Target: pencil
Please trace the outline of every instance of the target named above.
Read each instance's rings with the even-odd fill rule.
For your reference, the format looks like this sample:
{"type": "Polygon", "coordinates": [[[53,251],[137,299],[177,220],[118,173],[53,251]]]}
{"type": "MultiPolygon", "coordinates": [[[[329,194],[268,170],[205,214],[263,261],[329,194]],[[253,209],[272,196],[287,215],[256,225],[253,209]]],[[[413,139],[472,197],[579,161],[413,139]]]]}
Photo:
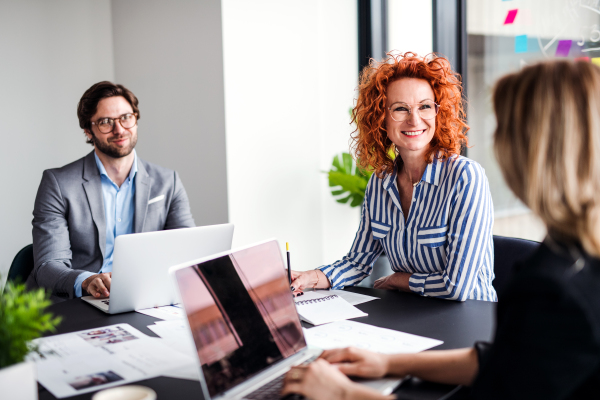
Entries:
{"type": "Polygon", "coordinates": [[[292,281],[291,270],[290,259],[289,244],[290,243],[286,242],[287,264],[288,279],[290,284],[290,286],[292,281]]]}

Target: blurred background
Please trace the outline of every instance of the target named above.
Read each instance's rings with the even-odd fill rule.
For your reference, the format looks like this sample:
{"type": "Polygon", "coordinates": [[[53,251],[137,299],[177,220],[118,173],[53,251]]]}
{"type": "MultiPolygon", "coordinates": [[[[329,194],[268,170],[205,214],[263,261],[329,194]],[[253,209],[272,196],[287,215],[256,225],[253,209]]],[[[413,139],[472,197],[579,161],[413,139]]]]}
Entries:
{"type": "Polygon", "coordinates": [[[82,157],[92,150],[78,125],[75,108],[84,91],[99,80],[119,82],[133,91],[140,100],[138,155],[143,159],[178,171],[187,190],[196,224],[235,223],[234,247],[274,237],[291,245],[293,268],[303,270],[338,260],[348,251],[358,225],[360,208],[337,202],[345,196],[332,195],[327,173],[335,156],[348,151],[351,131],[349,108],[353,107],[360,68],[372,57],[379,59],[388,51],[412,51],[422,55],[435,51],[445,54],[465,80],[468,105],[470,147],[465,154],[482,164],[489,178],[496,214],[494,233],[539,240],[545,235],[540,222],[509,193],[499,172],[491,147],[495,123],[489,98],[496,78],[534,61],[557,57],[582,58],[594,63],[600,55],[600,12],[597,2],[561,0],[422,0],[250,0],[0,0],[0,172],[0,273],[4,279],[14,255],[31,241],[31,222],[34,199],[44,169],[59,167],[82,157]]]}

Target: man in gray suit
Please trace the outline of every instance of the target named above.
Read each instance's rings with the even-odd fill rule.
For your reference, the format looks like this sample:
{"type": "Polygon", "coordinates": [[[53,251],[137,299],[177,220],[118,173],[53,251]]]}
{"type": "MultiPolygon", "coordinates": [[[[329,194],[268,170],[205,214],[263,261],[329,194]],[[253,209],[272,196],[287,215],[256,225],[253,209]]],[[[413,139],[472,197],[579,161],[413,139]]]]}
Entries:
{"type": "Polygon", "coordinates": [[[79,123],[94,150],[86,156],[64,167],[44,171],[35,201],[33,227],[34,269],[27,281],[29,287],[43,287],[51,290],[54,296],[73,298],[88,294],[98,298],[109,296],[114,244],[116,235],[191,227],[195,226],[186,192],[176,172],[139,159],[134,149],[137,142],[137,122],[140,116],[137,97],[125,87],[105,81],[94,85],[85,92],[78,105],[79,123]]]}

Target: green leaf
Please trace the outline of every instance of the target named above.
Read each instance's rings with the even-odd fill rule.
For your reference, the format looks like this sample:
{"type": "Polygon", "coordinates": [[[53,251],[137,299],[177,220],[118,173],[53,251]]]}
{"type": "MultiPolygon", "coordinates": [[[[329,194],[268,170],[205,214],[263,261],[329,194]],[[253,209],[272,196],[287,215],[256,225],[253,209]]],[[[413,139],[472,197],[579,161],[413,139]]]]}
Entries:
{"type": "Polygon", "coordinates": [[[21,362],[32,347],[30,341],[39,337],[45,332],[53,332],[61,321],[61,317],[56,317],[44,311],[52,303],[43,289],[26,292],[24,284],[14,284],[8,281],[0,299],[0,368],[21,362]]]}
{"type": "Polygon", "coordinates": [[[358,168],[352,157],[349,153],[342,153],[335,156],[332,162],[332,168],[328,172],[329,184],[331,192],[337,202],[344,204],[350,203],[350,207],[355,207],[360,206],[363,202],[368,181],[372,173],[358,168]]]}

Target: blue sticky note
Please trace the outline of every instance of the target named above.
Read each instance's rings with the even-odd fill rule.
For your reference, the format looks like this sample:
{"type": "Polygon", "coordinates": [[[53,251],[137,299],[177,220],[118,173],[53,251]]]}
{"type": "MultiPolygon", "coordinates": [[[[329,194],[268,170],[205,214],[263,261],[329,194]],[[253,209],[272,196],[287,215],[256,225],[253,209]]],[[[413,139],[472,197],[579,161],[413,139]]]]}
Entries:
{"type": "Polygon", "coordinates": [[[524,53],[528,51],[528,44],[527,35],[520,35],[515,37],[515,53],[524,53]]]}

